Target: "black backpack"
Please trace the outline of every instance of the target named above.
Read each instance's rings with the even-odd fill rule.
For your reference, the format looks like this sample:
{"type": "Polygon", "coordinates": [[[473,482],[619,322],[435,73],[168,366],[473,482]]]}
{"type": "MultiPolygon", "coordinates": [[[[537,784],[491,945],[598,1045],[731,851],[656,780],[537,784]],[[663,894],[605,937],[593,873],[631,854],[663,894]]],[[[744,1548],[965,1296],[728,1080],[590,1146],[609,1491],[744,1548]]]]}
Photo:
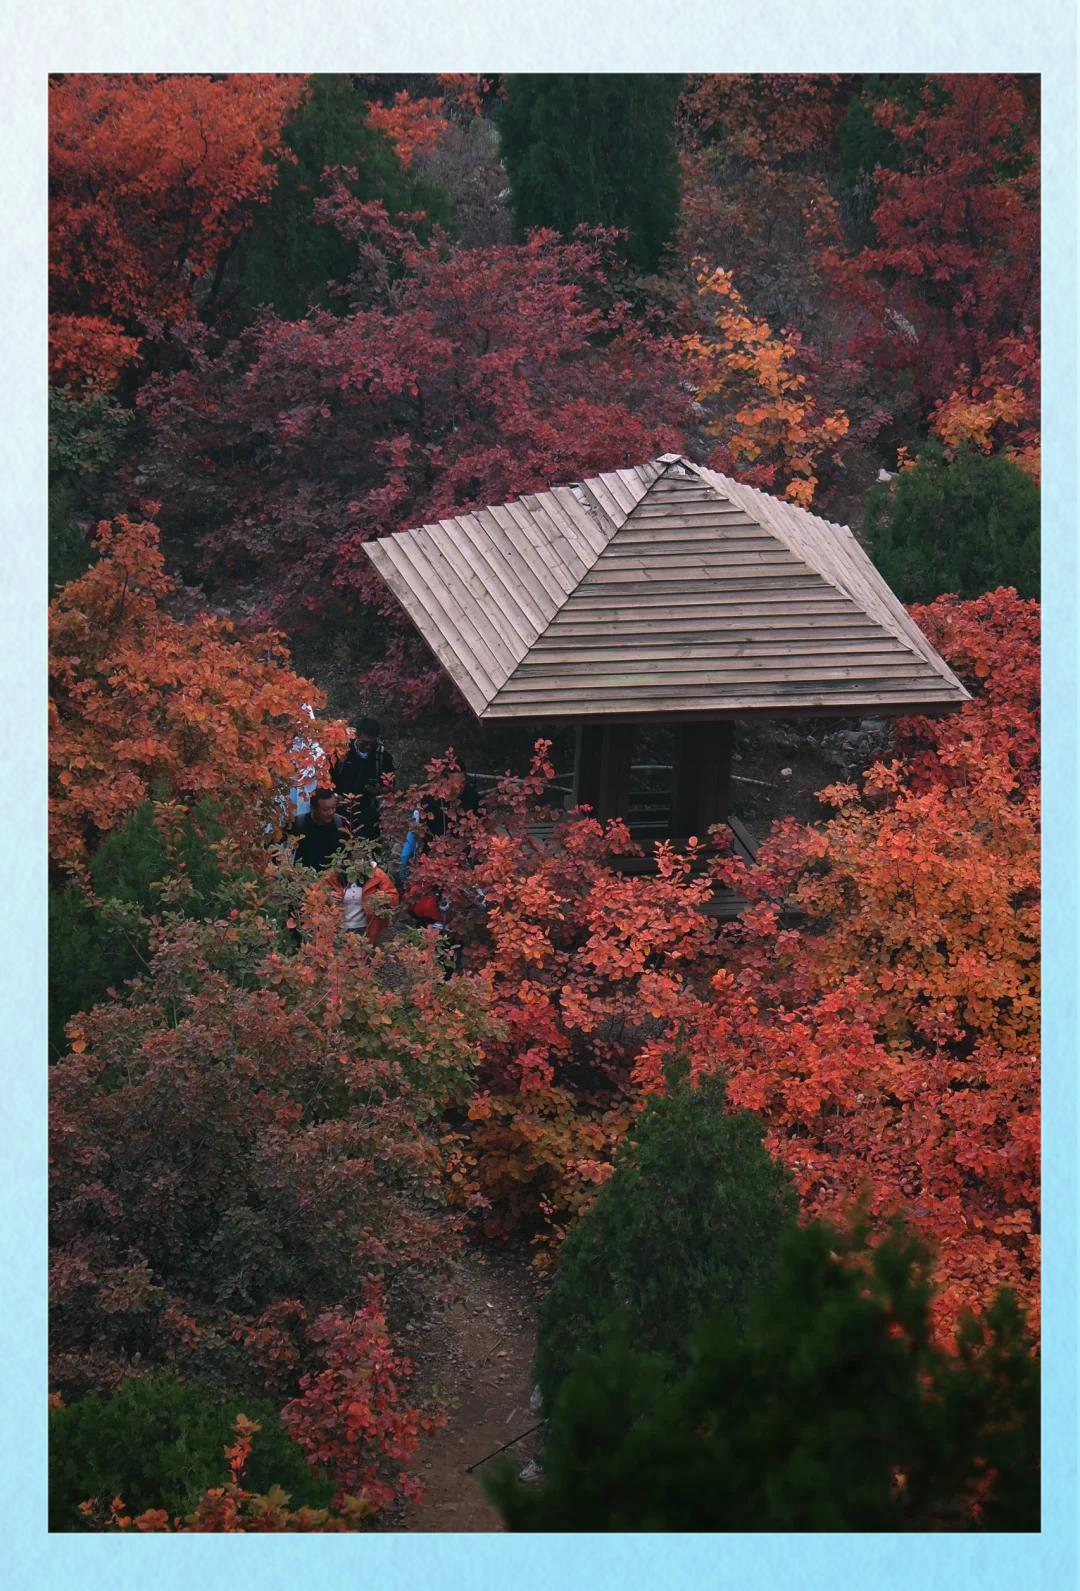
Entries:
{"type": "Polygon", "coordinates": [[[381,739],[366,759],[362,759],[356,748],[356,741],[350,741],[349,749],[333,771],[334,788],[342,795],[369,795],[377,792],[383,772],[388,771],[385,765],[386,753],[381,739]]]}
{"type": "MultiPolygon", "coordinates": [[[[292,831],[295,836],[302,836],[308,833],[311,817],[310,810],[296,819],[292,831]]],[[[348,834],[347,826],[341,817],[335,812],[332,821],[337,832],[348,834]]]]}

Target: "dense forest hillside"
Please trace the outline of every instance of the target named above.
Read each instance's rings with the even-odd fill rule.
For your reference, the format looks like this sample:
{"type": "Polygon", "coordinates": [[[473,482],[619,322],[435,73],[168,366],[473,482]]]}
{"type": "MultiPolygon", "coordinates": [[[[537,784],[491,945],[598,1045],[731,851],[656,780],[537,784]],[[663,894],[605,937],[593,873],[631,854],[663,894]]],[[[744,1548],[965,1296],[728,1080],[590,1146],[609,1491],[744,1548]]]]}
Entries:
{"type": "MultiPolygon", "coordinates": [[[[549,1296],[540,1315],[541,1483],[492,1486],[510,1529],[734,1529],[685,1496],[726,1492],[733,1452],[757,1467],[739,1502],[741,1529],[1037,1529],[1039,630],[1039,103],[1037,79],[1002,75],[55,75],[50,81],[50,910],[52,1528],[331,1531],[393,1526],[420,1497],[421,1453],[454,1412],[454,1387],[409,1352],[489,1252],[526,1256],[549,1296]],[[759,851],[660,846],[651,871],[626,872],[627,830],[561,803],[574,743],[566,724],[479,725],[373,568],[365,541],[670,453],[850,527],[971,699],[948,716],[739,723],[732,798],[759,851]],[[326,826],[334,864],[317,871],[289,835],[296,793],[322,786],[368,717],[395,757],[365,834],[326,826]],[[819,1389],[857,1360],[836,1427],[863,1461],[836,1466],[771,1405],[766,1437],[723,1377],[764,1384],[798,1339],[819,1389]],[[630,1489],[581,1450],[591,1420],[631,1471],[649,1430],[653,1456],[630,1489]],[[665,1228],[654,1202],[670,1186],[695,1214],[665,1228]],[[741,1433],[730,1450],[699,1434],[723,1416],[741,1433]],[[577,1374],[568,1345],[587,1335],[595,1361],[577,1374]],[[718,891],[743,907],[717,922],[718,891]]],[[[669,758],[660,731],[643,761],[669,758]]]]}

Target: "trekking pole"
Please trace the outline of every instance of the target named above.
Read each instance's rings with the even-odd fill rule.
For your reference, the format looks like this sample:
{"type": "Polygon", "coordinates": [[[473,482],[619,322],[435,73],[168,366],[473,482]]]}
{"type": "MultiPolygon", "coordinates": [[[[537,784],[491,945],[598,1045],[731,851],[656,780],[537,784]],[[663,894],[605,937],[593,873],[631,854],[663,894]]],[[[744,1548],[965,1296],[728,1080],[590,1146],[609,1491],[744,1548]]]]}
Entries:
{"type": "Polygon", "coordinates": [[[534,1425],[495,1449],[483,1458],[466,1467],[465,1473],[471,1473],[477,1468],[510,1447],[541,1428],[547,1421],[541,1420],[534,1425]]]}

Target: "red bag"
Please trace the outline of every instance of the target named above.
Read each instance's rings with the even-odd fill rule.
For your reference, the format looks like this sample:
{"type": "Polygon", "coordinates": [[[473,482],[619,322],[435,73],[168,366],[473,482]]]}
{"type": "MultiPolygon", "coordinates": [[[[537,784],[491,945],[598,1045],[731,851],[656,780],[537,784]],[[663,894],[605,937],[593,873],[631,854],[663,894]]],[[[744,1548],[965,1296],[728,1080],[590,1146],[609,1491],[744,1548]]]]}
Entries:
{"type": "Polygon", "coordinates": [[[437,894],[433,889],[422,892],[417,892],[407,897],[406,906],[411,916],[419,922],[427,924],[442,923],[443,917],[437,894]]]}

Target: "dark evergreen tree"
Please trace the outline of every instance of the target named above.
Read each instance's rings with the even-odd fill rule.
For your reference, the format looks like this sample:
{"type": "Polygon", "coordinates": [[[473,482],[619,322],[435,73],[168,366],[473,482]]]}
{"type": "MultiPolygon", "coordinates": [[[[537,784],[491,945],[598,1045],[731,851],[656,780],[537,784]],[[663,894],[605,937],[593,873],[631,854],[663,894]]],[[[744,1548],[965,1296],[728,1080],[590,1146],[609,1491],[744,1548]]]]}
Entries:
{"type": "Polygon", "coordinates": [[[81,575],[95,561],[87,529],[101,514],[106,483],[119,455],[131,414],[106,394],[90,392],[78,397],[66,389],[51,388],[48,397],[48,578],[50,594],[81,575]]]}
{"type": "Polygon", "coordinates": [[[902,146],[893,133],[879,120],[878,111],[885,104],[898,104],[914,114],[921,103],[926,77],[919,74],[870,74],[863,79],[858,92],[851,100],[837,127],[842,185],[849,189],[864,179],[872,179],[877,168],[896,169],[902,162],[902,146]]]}
{"type": "Polygon", "coordinates": [[[836,140],[840,159],[840,188],[841,208],[849,246],[856,248],[876,246],[877,238],[872,217],[879,198],[878,170],[899,168],[903,160],[903,145],[878,118],[878,110],[884,103],[898,104],[913,113],[918,109],[926,80],[925,76],[916,74],[867,74],[861,81],[838,124],[836,140]]]}
{"type": "Polygon", "coordinates": [[[322,307],[346,306],[327,292],[327,283],[343,283],[356,265],[355,250],[332,225],[316,223],[313,216],[314,201],[325,191],[321,178],[325,167],[341,166],[356,171],[349,188],[359,200],[380,200],[390,214],[423,212],[428,219],[449,227],[449,203],[438,185],[403,169],[388,140],[366,121],[366,101],[348,74],[315,74],[308,96],[284,131],[284,142],[296,160],[281,161],[277,183],[269,201],[255,208],[252,226],[238,246],[238,284],[235,307],[242,315],[267,304],[286,320],[300,318],[314,305],[322,307]]]}
{"type": "Polygon", "coordinates": [[[499,122],[504,160],[510,181],[514,218],[519,237],[535,227],[550,227],[567,236],[582,222],[617,227],[628,232],[627,256],[634,265],[649,272],[657,269],[664,245],[672,239],[678,220],[679,188],[674,119],[681,78],[673,74],[522,74],[510,76],[499,122]]]}
{"type": "Polygon", "coordinates": [[[802,1531],[1039,1530],[1039,1368],[1016,1304],[1002,1293],[982,1321],[964,1324],[955,1356],[935,1345],[931,1335],[929,1253],[898,1230],[871,1252],[861,1230],[848,1238],[820,1223],[787,1235],[779,1278],[752,1306],[744,1331],[729,1316],[701,1330],[686,1368],[631,1347],[625,1333],[598,1355],[583,1356],[562,1387],[546,1435],[540,1484],[525,1484],[505,1465],[486,1484],[510,1529],[520,1531],[802,1531]]]}
{"type": "Polygon", "coordinates": [[[864,522],[868,550],[886,580],[904,602],[928,602],[947,592],[969,600],[1001,586],[1012,586],[1026,599],[1040,596],[1040,494],[1038,486],[1011,460],[1002,454],[988,455],[966,447],[950,462],[936,443],[926,445],[915,466],[903,471],[894,483],[873,489],[864,522]]]}
{"type": "Polygon", "coordinates": [[[748,1112],[726,1112],[722,1080],[706,1079],[695,1089],[684,1083],[649,1104],[618,1155],[613,1176],[600,1190],[595,1203],[570,1232],[562,1248],[557,1276],[542,1306],[535,1372],[546,1406],[550,1407],[577,1351],[601,1348],[619,1318],[637,1348],[682,1356],[693,1329],[718,1309],[727,1309],[741,1321],[755,1292],[773,1276],[780,1238],[795,1220],[796,1198],[789,1177],[761,1145],[761,1123],[748,1112]]]}

